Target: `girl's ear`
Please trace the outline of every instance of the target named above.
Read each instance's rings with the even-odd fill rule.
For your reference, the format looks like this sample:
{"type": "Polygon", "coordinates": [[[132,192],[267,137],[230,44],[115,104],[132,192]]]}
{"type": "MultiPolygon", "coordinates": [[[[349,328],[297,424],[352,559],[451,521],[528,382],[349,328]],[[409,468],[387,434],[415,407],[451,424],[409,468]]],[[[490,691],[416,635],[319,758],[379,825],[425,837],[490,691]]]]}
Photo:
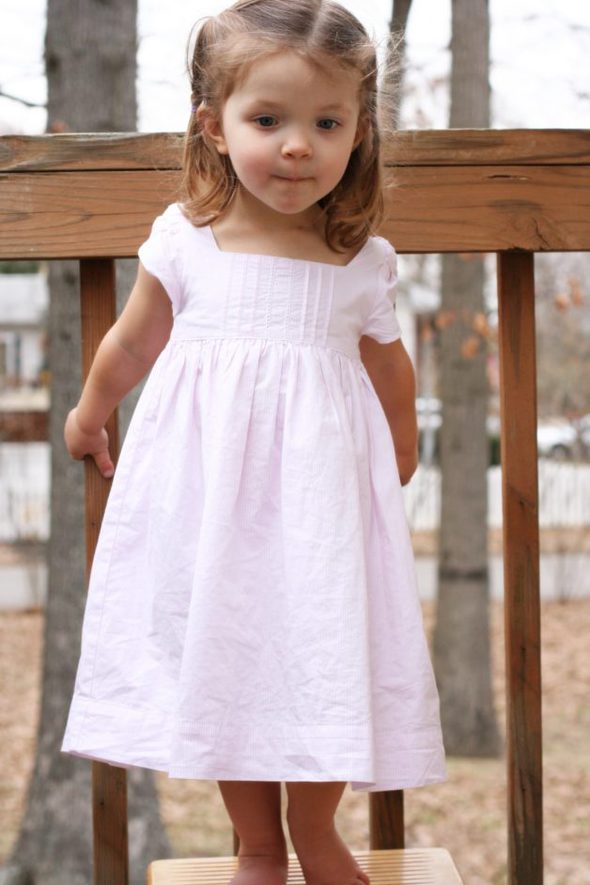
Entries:
{"type": "Polygon", "coordinates": [[[202,102],[197,109],[197,117],[203,133],[216,147],[220,154],[228,154],[229,152],[223,131],[221,123],[215,114],[202,102]]]}

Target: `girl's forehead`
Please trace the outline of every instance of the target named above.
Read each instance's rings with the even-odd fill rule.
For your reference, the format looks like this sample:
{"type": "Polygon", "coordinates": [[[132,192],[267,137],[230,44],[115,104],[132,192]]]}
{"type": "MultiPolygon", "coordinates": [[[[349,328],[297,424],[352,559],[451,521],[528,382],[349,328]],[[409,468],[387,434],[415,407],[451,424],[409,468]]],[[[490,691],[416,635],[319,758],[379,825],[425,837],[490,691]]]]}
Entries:
{"type": "Polygon", "coordinates": [[[293,94],[294,90],[304,90],[310,99],[317,98],[318,94],[346,96],[352,101],[358,96],[360,87],[360,74],[353,70],[344,68],[336,64],[330,68],[322,66],[294,52],[287,51],[270,55],[254,62],[245,70],[231,92],[245,98],[252,97],[261,92],[269,99],[272,95],[293,94]]]}

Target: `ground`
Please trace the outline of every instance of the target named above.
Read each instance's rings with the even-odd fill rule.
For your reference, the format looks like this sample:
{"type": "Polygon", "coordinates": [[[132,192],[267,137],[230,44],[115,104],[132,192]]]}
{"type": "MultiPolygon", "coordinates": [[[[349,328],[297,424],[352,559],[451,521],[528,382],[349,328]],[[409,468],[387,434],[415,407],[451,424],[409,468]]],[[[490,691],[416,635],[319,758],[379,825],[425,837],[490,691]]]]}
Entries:
{"type": "MultiPolygon", "coordinates": [[[[544,763],[545,885],[582,885],[590,880],[590,845],[588,825],[590,818],[590,720],[588,636],[590,632],[590,599],[542,605],[542,636],[544,763]]],[[[449,781],[442,785],[406,792],[407,846],[445,846],[450,850],[467,885],[500,885],[505,882],[506,834],[506,781],[504,760],[449,759],[449,781]]],[[[26,784],[32,768],[39,689],[43,619],[41,612],[0,614],[0,669],[3,687],[0,696],[0,728],[4,739],[0,763],[0,864],[8,855],[23,813],[26,784]]],[[[163,818],[177,855],[232,854],[231,829],[215,782],[169,780],[164,774],[156,774],[163,818]]],[[[352,848],[368,848],[368,805],[366,793],[354,793],[347,787],[337,817],[340,832],[352,848]]],[[[504,667],[501,606],[493,604],[494,685],[499,719],[504,724],[504,667]]],[[[434,614],[432,606],[425,606],[426,622],[430,630],[434,614]]]]}

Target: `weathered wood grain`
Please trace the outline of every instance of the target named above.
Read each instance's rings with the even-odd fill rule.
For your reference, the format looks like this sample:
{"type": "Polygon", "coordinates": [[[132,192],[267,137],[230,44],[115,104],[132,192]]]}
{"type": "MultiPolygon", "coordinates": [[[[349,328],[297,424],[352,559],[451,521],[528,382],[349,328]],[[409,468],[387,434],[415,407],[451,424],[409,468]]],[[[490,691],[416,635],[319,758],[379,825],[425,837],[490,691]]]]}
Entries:
{"type": "Polygon", "coordinates": [[[501,450],[503,493],[505,644],[506,651],[507,733],[509,882],[515,885],[543,885],[542,754],[539,551],[537,452],[536,365],[533,254],[505,254],[498,257],[499,328],[501,397],[501,450]]]}
{"type": "Polygon", "coordinates": [[[94,870],[93,885],[129,885],[129,872],[127,852],[127,777],[125,769],[96,762],[92,762],[92,789],[94,846],[93,850],[94,870]]]}
{"type": "MultiPolygon", "coordinates": [[[[127,781],[124,769],[93,761],[92,771],[94,885],[129,885],[127,805],[127,781]]],[[[115,270],[113,259],[82,261],[80,270],[81,292],[82,360],[83,378],[86,379],[97,348],[102,338],[116,319],[115,270]]],[[[99,531],[111,482],[102,477],[91,457],[85,457],[85,512],[87,577],[89,576],[99,531]]],[[[118,452],[118,423],[116,410],[107,421],[111,455],[116,465],[118,452]]]]}
{"type": "MultiPolygon", "coordinates": [[[[590,161],[590,130],[479,130],[449,130],[399,131],[384,139],[384,157],[387,164],[393,166],[440,165],[444,166],[481,165],[588,165],[590,161]]],[[[178,169],[181,163],[183,133],[67,133],[52,135],[28,136],[5,136],[0,139],[0,171],[14,172],[83,170],[178,169]]]]}
{"type": "Polygon", "coordinates": [[[68,133],[64,134],[31,136],[5,136],[0,138],[0,171],[13,173],[57,171],[84,171],[140,169],[151,170],[175,170],[181,167],[183,133],[68,133]]]}
{"type": "Polygon", "coordinates": [[[382,230],[400,252],[481,252],[517,249],[533,251],[569,251],[590,249],[590,177],[585,166],[505,166],[500,167],[486,166],[397,168],[392,174],[392,183],[386,190],[386,219],[382,230]]]}
{"type": "Polygon", "coordinates": [[[148,234],[153,219],[167,204],[175,199],[179,173],[138,171],[120,172],[29,173],[9,176],[7,181],[0,173],[0,257],[24,258],[34,256],[40,258],[91,257],[128,257],[136,255],[138,246],[148,234]]]}
{"type": "Polygon", "coordinates": [[[590,130],[534,130],[442,129],[398,132],[386,139],[384,145],[384,158],[387,165],[397,166],[438,165],[444,166],[503,165],[588,165],[590,161],[590,130]]]}
{"type": "MultiPolygon", "coordinates": [[[[572,251],[590,249],[590,176],[585,166],[483,166],[438,168],[426,166],[397,168],[386,190],[387,215],[382,231],[401,253],[436,252],[483,252],[516,249],[536,251],[572,251]]],[[[170,202],[177,198],[178,172],[108,171],[63,172],[0,174],[0,258],[130,257],[136,255],[137,249],[147,235],[153,218],[170,202]]]]}
{"type": "Polygon", "coordinates": [[[404,800],[404,792],[400,790],[369,793],[369,814],[370,848],[376,850],[403,849],[405,845],[404,800]]]}

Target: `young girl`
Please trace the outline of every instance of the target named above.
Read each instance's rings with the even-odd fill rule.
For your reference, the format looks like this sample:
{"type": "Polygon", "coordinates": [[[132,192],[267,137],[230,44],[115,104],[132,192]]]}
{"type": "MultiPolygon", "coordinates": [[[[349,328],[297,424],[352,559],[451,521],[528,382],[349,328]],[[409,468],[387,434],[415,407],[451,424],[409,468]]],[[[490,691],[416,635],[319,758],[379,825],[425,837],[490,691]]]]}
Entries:
{"type": "Polygon", "coordinates": [[[186,138],[182,199],[158,217],[140,250],[138,277],[126,307],[101,344],[78,405],[68,414],[64,439],[73,458],[92,456],[105,478],[114,474],[104,423],[119,401],[153,366],[129,428],[113,482],[93,565],[82,637],[82,652],[62,751],[121,766],[157,769],[177,778],[216,779],[240,840],[239,869],[231,885],[285,885],[288,851],[281,823],[280,782],[286,782],[289,831],[308,885],[365,885],[369,882],[334,829],[334,815],[347,781],[354,790],[385,791],[434,783],[445,779],[438,699],[423,629],[401,487],[410,480],[417,462],[414,372],[402,344],[394,307],[395,253],[388,241],[374,234],[383,212],[375,50],[360,23],[337,3],[318,0],[247,0],[206,21],[198,33],[191,64],[193,110],[186,138]]]}

